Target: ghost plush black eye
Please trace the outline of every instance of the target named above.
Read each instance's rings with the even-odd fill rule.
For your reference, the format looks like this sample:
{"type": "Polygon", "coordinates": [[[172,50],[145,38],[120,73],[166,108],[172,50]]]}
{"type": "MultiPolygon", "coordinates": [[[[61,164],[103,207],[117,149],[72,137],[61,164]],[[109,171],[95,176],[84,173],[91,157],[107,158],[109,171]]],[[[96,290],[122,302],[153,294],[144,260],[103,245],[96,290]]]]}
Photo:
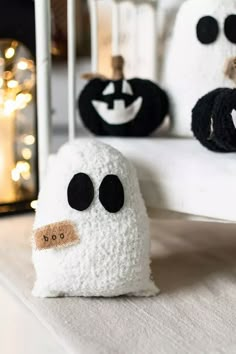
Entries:
{"type": "Polygon", "coordinates": [[[116,213],[121,210],[124,204],[124,191],[123,186],[118,176],[114,175],[108,175],[106,176],[105,176],[100,186],[99,191],[99,199],[101,203],[106,210],[111,213],[116,213]]]}
{"type": "Polygon", "coordinates": [[[229,41],[236,44],[236,15],[230,15],[226,18],[224,26],[224,31],[226,36],[229,41]]]}
{"type": "Polygon", "coordinates": [[[197,30],[197,37],[198,39],[201,43],[206,45],[214,43],[217,39],[219,32],[219,26],[217,21],[214,17],[208,16],[203,16],[198,22],[196,30],[197,30]]]}
{"type": "Polygon", "coordinates": [[[93,184],[90,178],[87,174],[83,173],[79,173],[75,175],[74,175],[70,182],[67,190],[67,194],[68,202],[71,208],[72,208],[79,211],[83,211],[87,209],[90,205],[92,202],[94,198],[94,189],[93,184]]]}

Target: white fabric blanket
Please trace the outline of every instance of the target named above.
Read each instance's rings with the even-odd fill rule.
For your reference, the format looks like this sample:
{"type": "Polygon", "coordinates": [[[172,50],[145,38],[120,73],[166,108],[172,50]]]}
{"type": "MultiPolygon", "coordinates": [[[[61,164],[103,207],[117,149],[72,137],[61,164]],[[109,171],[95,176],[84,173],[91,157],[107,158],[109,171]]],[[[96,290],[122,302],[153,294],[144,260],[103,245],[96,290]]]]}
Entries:
{"type": "Polygon", "coordinates": [[[59,341],[69,353],[96,354],[157,354],[173,354],[236,353],[236,240],[235,225],[179,221],[160,221],[152,220],[152,244],[153,272],[162,291],[160,295],[154,298],[129,298],[123,297],[111,299],[68,298],[54,299],[36,299],[31,296],[34,274],[31,262],[30,235],[33,219],[32,215],[0,219],[0,282],[11,289],[50,331],[56,334],[59,341]]]}

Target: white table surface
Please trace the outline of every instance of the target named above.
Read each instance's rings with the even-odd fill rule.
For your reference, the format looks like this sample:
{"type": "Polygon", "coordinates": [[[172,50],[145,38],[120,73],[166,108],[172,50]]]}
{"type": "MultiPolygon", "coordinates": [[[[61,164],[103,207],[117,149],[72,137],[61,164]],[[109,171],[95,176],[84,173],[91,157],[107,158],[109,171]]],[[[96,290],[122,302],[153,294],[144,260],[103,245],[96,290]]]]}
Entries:
{"type": "Polygon", "coordinates": [[[35,276],[31,261],[30,239],[33,217],[29,215],[0,219],[0,285],[0,306],[0,354],[59,354],[63,353],[86,354],[236,354],[236,257],[236,225],[202,222],[163,220],[156,219],[151,221],[152,249],[152,265],[153,275],[161,291],[160,295],[151,299],[121,297],[116,299],[65,298],[57,299],[37,299],[31,296],[31,291],[35,276]],[[8,289],[15,294],[20,301],[5,290],[8,289]],[[66,350],[60,351],[59,342],[66,350]]]}
{"type": "Polygon", "coordinates": [[[65,354],[65,350],[59,345],[56,338],[48,332],[48,331],[22,303],[19,299],[15,296],[0,283],[0,354],[65,354]]]}

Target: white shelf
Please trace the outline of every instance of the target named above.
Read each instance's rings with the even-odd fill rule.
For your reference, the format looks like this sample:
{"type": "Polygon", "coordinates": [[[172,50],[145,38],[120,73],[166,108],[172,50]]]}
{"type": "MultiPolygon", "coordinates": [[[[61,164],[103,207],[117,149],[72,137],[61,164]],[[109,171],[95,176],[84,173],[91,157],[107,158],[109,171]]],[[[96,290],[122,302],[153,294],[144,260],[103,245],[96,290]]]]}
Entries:
{"type": "Polygon", "coordinates": [[[236,222],[236,210],[235,206],[236,198],[236,185],[235,181],[236,173],[236,154],[224,154],[214,153],[201,146],[199,142],[193,139],[178,139],[150,138],[148,139],[130,139],[132,140],[109,139],[105,140],[110,144],[117,148],[133,161],[137,167],[139,177],[141,184],[142,191],[148,206],[163,209],[173,210],[179,212],[236,222]]]}
{"type": "MultiPolygon", "coordinates": [[[[235,206],[236,196],[236,185],[235,181],[236,171],[236,154],[220,154],[211,152],[201,146],[199,142],[193,139],[172,139],[156,137],[143,139],[133,138],[101,138],[99,139],[113,146],[119,150],[134,163],[137,169],[142,192],[147,205],[149,207],[157,209],[169,210],[203,217],[235,222],[236,220],[236,210],[235,206]]],[[[81,137],[78,139],[89,139],[81,137]]]]}
{"type": "MultiPolygon", "coordinates": [[[[211,152],[202,147],[199,142],[193,139],[173,139],[155,137],[143,139],[129,139],[107,138],[101,139],[117,148],[133,161],[137,168],[143,194],[149,207],[175,211],[183,213],[236,222],[236,210],[235,206],[236,196],[236,186],[235,182],[236,170],[236,154],[219,154],[211,152]]],[[[53,90],[54,124],[57,128],[56,133],[53,137],[53,152],[56,152],[60,145],[67,141],[67,135],[66,125],[67,119],[65,87],[66,83],[66,65],[55,65],[53,72],[53,90]]],[[[89,66],[89,60],[79,61],[77,68],[77,92],[79,93],[85,82],[79,78],[80,74],[87,71],[89,66]]],[[[78,139],[89,137],[78,117],[77,122],[78,139]]]]}

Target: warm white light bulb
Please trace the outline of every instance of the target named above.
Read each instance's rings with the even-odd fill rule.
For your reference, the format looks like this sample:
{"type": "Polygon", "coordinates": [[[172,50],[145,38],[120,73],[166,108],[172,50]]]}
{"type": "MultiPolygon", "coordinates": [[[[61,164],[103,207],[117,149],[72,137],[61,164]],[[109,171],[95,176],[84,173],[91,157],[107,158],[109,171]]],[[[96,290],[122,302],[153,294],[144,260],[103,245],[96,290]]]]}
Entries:
{"type": "Polygon", "coordinates": [[[35,137],[32,135],[26,135],[24,138],[24,143],[27,145],[33,145],[35,142],[35,137]]]}
{"type": "Polygon", "coordinates": [[[6,49],[5,53],[5,57],[8,59],[11,59],[15,54],[15,49],[11,47],[7,48],[9,49],[6,49]]]}
{"type": "Polygon", "coordinates": [[[7,99],[4,103],[4,114],[7,116],[12,114],[16,109],[16,104],[14,100],[10,99],[8,101],[7,99]]]}
{"type": "Polygon", "coordinates": [[[16,165],[16,169],[20,172],[19,173],[29,172],[30,170],[30,164],[28,162],[24,161],[18,161],[16,165]]]}
{"type": "Polygon", "coordinates": [[[10,80],[10,82],[9,80],[7,84],[8,88],[16,88],[18,85],[18,81],[14,80],[10,80]]]}
{"type": "Polygon", "coordinates": [[[22,150],[22,155],[25,160],[30,160],[32,156],[32,153],[30,149],[29,148],[25,148],[23,149],[22,150]]]}
{"type": "Polygon", "coordinates": [[[23,179],[27,181],[30,180],[31,176],[31,173],[28,171],[24,172],[22,172],[21,175],[23,179]]]}
{"type": "Polygon", "coordinates": [[[19,171],[15,168],[11,171],[11,176],[13,181],[15,182],[19,181],[20,177],[20,175],[19,171]]]}
{"type": "Polygon", "coordinates": [[[26,61],[22,60],[19,62],[18,61],[17,68],[21,70],[26,70],[28,67],[28,63],[26,61]]]}
{"type": "Polygon", "coordinates": [[[32,99],[32,95],[30,93],[26,93],[25,96],[25,100],[28,104],[32,99]]]}
{"type": "Polygon", "coordinates": [[[37,200],[33,200],[30,205],[32,209],[36,209],[37,207],[37,200]]]}
{"type": "Polygon", "coordinates": [[[23,109],[27,106],[27,102],[26,99],[25,94],[21,93],[17,95],[16,98],[16,104],[18,109],[23,109]]]}

